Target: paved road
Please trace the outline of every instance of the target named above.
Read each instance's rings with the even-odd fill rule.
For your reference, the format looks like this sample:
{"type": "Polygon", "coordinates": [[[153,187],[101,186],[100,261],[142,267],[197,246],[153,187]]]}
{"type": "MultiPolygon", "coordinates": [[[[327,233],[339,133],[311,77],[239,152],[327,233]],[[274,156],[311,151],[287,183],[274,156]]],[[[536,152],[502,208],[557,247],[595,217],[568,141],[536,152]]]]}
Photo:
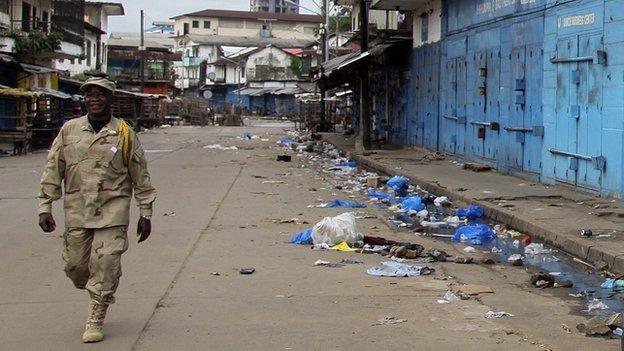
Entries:
{"type": "MultiPolygon", "coordinates": [[[[2,350],[350,350],[354,349],[371,350],[609,350],[618,349],[616,340],[593,339],[564,331],[562,324],[573,327],[586,318],[572,313],[580,308],[576,301],[552,295],[566,295],[564,291],[538,291],[527,286],[527,273],[522,269],[497,265],[488,267],[475,265],[435,264],[437,277],[454,276],[451,281],[422,277],[396,280],[367,276],[364,269],[382,261],[379,256],[315,251],[283,242],[307,225],[273,223],[275,219],[298,217],[313,223],[328,215],[340,213],[341,209],[309,209],[306,205],[333,198],[336,191],[313,169],[300,167],[303,159],[295,157],[292,163],[276,163],[274,142],[283,132],[283,124],[257,121],[252,128],[206,128],[178,127],[147,132],[140,136],[149,156],[151,172],[159,194],[152,239],[141,245],[133,243],[123,260],[124,274],[115,304],[110,308],[104,343],[86,346],[80,342],[88,298],[85,293],[74,289],[64,275],[60,255],[60,231],[46,236],[36,228],[35,194],[45,153],[0,159],[0,222],[3,226],[0,244],[0,305],[2,350]],[[450,281],[486,284],[492,287],[496,293],[455,304],[437,305],[450,281]],[[337,268],[313,267],[317,259],[336,261],[349,256],[364,260],[364,264],[337,268]],[[485,319],[482,314],[491,309],[509,311],[517,316],[505,319],[485,319]],[[374,326],[375,321],[387,315],[408,320],[402,324],[374,326]],[[236,140],[245,130],[269,138],[271,142],[236,140]],[[240,146],[238,151],[207,150],[203,146],[216,143],[240,146]],[[254,275],[242,276],[235,269],[242,267],[256,267],[254,275]],[[283,181],[283,184],[268,184],[266,180],[283,181]],[[176,216],[163,216],[174,211],[176,216]]],[[[360,231],[459,252],[457,247],[392,231],[378,219],[359,220],[360,231]]],[[[63,228],[58,203],[54,208],[59,228],[63,228]]]]}

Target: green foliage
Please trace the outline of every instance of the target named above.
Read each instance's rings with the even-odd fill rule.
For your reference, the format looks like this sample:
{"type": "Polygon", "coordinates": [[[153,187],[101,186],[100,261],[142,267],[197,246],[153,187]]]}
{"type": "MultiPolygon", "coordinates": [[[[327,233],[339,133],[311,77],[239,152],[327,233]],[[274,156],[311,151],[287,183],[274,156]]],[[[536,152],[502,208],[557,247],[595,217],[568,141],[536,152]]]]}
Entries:
{"type": "Polygon", "coordinates": [[[288,69],[289,68],[299,79],[302,75],[302,65],[301,58],[297,57],[291,57],[290,60],[288,69]]]}
{"type": "Polygon", "coordinates": [[[41,31],[32,31],[25,35],[18,35],[15,42],[14,51],[19,54],[36,54],[40,53],[53,52],[60,49],[61,47],[62,34],[57,32],[51,32],[49,35],[41,31]]]}

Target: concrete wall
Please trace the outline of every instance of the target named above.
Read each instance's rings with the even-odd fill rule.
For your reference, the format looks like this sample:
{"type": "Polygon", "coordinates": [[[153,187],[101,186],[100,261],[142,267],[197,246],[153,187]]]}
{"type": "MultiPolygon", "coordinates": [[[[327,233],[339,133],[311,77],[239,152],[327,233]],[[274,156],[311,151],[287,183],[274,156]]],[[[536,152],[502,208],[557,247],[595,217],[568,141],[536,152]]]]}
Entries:
{"type": "Polygon", "coordinates": [[[268,81],[272,80],[287,81],[297,81],[299,79],[290,68],[290,65],[293,59],[293,56],[277,48],[271,46],[249,56],[246,62],[246,78],[250,81],[268,81]]]}
{"type": "Polygon", "coordinates": [[[306,22],[280,21],[269,21],[265,22],[256,20],[242,19],[207,17],[182,17],[175,20],[175,31],[176,35],[183,35],[184,22],[189,24],[189,34],[204,35],[245,36],[256,37],[260,36],[263,25],[267,28],[271,29],[271,36],[284,39],[302,39],[315,40],[314,31],[318,24],[306,22]],[[192,28],[193,21],[199,21],[199,28],[192,28]],[[210,28],[204,28],[204,21],[210,21],[210,28]]]}
{"type": "Polygon", "coordinates": [[[418,47],[423,45],[440,41],[442,36],[442,0],[430,0],[424,5],[412,12],[414,13],[413,20],[413,46],[418,47]],[[426,17],[426,21],[428,22],[427,31],[427,36],[426,40],[422,41],[423,17],[426,17]]]}

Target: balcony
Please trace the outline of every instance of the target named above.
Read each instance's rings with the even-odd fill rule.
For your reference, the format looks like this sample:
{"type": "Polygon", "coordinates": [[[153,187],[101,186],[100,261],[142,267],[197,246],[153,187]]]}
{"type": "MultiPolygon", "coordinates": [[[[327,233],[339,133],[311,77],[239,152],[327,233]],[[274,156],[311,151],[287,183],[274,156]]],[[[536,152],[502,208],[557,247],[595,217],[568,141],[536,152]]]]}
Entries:
{"type": "Polygon", "coordinates": [[[182,62],[181,66],[184,67],[196,67],[200,65],[203,60],[199,57],[190,57],[186,56],[182,58],[182,62]]]}

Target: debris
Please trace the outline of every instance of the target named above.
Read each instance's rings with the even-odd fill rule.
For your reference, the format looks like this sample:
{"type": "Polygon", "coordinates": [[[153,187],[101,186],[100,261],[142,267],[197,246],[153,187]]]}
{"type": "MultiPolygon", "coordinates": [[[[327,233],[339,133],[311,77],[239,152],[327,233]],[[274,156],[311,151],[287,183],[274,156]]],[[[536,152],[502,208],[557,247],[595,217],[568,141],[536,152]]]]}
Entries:
{"type": "Polygon", "coordinates": [[[554,287],[557,288],[569,288],[573,287],[574,283],[570,280],[563,280],[561,281],[555,282],[554,287]]]}
{"type": "Polygon", "coordinates": [[[621,313],[614,313],[607,318],[606,323],[610,328],[623,328],[624,326],[624,318],[621,313]]]}
{"type": "Polygon", "coordinates": [[[291,243],[295,244],[308,245],[313,244],[312,235],[312,228],[309,228],[294,235],[292,239],[291,238],[291,243]]]}
{"type": "Polygon", "coordinates": [[[286,182],[285,181],[277,180],[268,180],[266,181],[261,182],[264,184],[286,184],[286,182]]]}
{"type": "Polygon", "coordinates": [[[485,257],[483,259],[482,257],[481,263],[488,265],[493,265],[497,263],[491,258],[485,257]]]}
{"type": "Polygon", "coordinates": [[[472,220],[483,217],[484,216],[484,212],[482,208],[478,206],[474,205],[470,205],[468,208],[464,209],[460,208],[456,210],[456,215],[459,217],[464,217],[469,219],[472,220]]]}
{"type": "Polygon", "coordinates": [[[551,249],[544,248],[544,245],[540,243],[532,243],[525,247],[525,254],[530,255],[550,254],[552,251],[551,249]]]}
{"type": "Polygon", "coordinates": [[[455,294],[449,290],[449,291],[446,292],[443,298],[444,299],[437,300],[437,303],[442,304],[448,303],[452,303],[460,301],[460,298],[455,294]]]}
{"type": "Polygon", "coordinates": [[[212,272],[211,275],[216,276],[220,276],[220,273],[215,271],[216,272],[212,272]]]}
{"type": "Polygon", "coordinates": [[[518,260],[522,261],[525,258],[522,255],[518,254],[513,254],[509,256],[507,260],[508,262],[512,263],[518,260]]]}
{"type": "Polygon", "coordinates": [[[377,321],[376,323],[372,324],[373,326],[384,325],[392,325],[407,322],[407,320],[398,318],[393,316],[385,316],[377,321]]]}
{"type": "Polygon", "coordinates": [[[239,271],[240,274],[245,275],[249,275],[254,273],[255,272],[255,268],[251,267],[247,268],[241,268],[239,271]]]}
{"type": "Polygon", "coordinates": [[[492,246],[491,252],[496,254],[504,252],[503,251],[503,250],[498,248],[494,246],[493,248],[492,246]]]}
{"type": "Polygon", "coordinates": [[[491,167],[486,165],[483,165],[475,163],[465,163],[462,168],[465,170],[469,170],[475,172],[481,172],[490,171],[491,169],[491,167]]]}
{"type": "Polygon", "coordinates": [[[433,202],[435,206],[440,207],[450,205],[450,201],[447,196],[442,196],[434,199],[434,202],[433,202]]]}
{"type": "Polygon", "coordinates": [[[444,251],[436,248],[431,248],[428,252],[428,256],[429,256],[435,259],[436,261],[441,262],[446,262],[447,258],[447,257],[451,256],[449,255],[444,251]]]}
{"type": "Polygon", "coordinates": [[[314,266],[321,266],[333,268],[339,268],[344,266],[344,264],[340,263],[333,263],[329,261],[320,260],[320,259],[316,261],[315,260],[314,266]]]}
{"type": "Polygon", "coordinates": [[[590,237],[594,234],[593,233],[590,229],[583,229],[582,231],[581,229],[580,235],[583,237],[590,237]]]}
{"type": "Polygon", "coordinates": [[[362,202],[353,201],[345,200],[335,199],[323,204],[314,206],[314,207],[323,208],[334,208],[338,207],[351,208],[365,208],[366,204],[362,202]]]}
{"type": "Polygon", "coordinates": [[[555,283],[555,278],[549,274],[542,272],[538,272],[531,275],[530,281],[533,286],[540,288],[553,287],[555,283]]]}
{"type": "Polygon", "coordinates": [[[573,333],[572,332],[571,328],[565,324],[562,324],[561,326],[564,331],[569,334],[573,333]]]}
{"type": "Polygon", "coordinates": [[[278,155],[276,160],[279,162],[291,162],[292,158],[292,156],[290,155],[278,155]]]}
{"type": "Polygon", "coordinates": [[[460,294],[475,295],[486,293],[494,293],[492,288],[484,285],[470,284],[451,284],[449,288],[454,293],[460,295],[460,294]]]}
{"type": "Polygon", "coordinates": [[[421,211],[425,209],[425,205],[422,203],[422,199],[418,196],[412,196],[404,199],[401,205],[401,207],[404,212],[413,211],[417,212],[421,211]]]}
{"type": "Polygon", "coordinates": [[[601,301],[598,299],[594,298],[588,303],[588,307],[587,312],[591,312],[594,310],[602,310],[609,309],[609,307],[601,301]]]}
{"type": "Polygon", "coordinates": [[[462,264],[469,264],[473,263],[473,260],[475,260],[471,257],[462,257],[460,256],[455,258],[455,263],[462,264]]]}
{"type": "Polygon", "coordinates": [[[347,212],[334,217],[326,217],[313,227],[311,236],[314,244],[319,244],[324,243],[331,246],[344,242],[351,245],[363,240],[363,235],[358,232],[354,213],[350,212],[347,212]]]}
{"type": "Polygon", "coordinates": [[[598,335],[599,336],[606,335],[611,333],[611,329],[602,318],[598,317],[594,317],[585,322],[586,323],[581,323],[576,326],[577,330],[583,333],[587,336],[594,336],[598,335]]]}
{"type": "Polygon", "coordinates": [[[468,246],[464,248],[463,251],[467,253],[475,253],[476,251],[476,249],[475,248],[471,246],[468,246]]]}
{"type": "Polygon", "coordinates": [[[467,242],[473,245],[481,245],[484,243],[492,241],[495,237],[493,230],[488,225],[482,224],[478,224],[474,225],[469,225],[461,227],[457,229],[453,238],[453,241],[460,242],[467,242]]]}
{"type": "Polygon", "coordinates": [[[368,196],[379,199],[388,199],[392,198],[392,195],[389,194],[372,188],[367,191],[368,196]]]}
{"type": "Polygon", "coordinates": [[[404,197],[407,193],[408,187],[409,189],[410,182],[406,177],[400,176],[393,176],[393,177],[389,179],[386,183],[387,186],[393,190],[397,196],[404,197]]]}
{"type": "Polygon", "coordinates": [[[363,264],[364,262],[359,260],[348,258],[343,258],[340,262],[340,263],[347,264],[363,264]]]}
{"type": "Polygon", "coordinates": [[[606,289],[614,289],[620,287],[624,287],[624,280],[608,278],[601,284],[601,288],[606,289]]]}
{"type": "Polygon", "coordinates": [[[510,313],[502,311],[488,311],[484,316],[484,317],[489,319],[494,318],[511,317],[514,317],[514,315],[510,313]]]}
{"type": "Polygon", "coordinates": [[[176,212],[174,211],[170,211],[172,212],[167,212],[163,214],[163,216],[168,217],[174,217],[176,216],[176,212]]]}
{"type": "Polygon", "coordinates": [[[375,276],[398,277],[407,277],[425,275],[429,275],[433,273],[434,269],[424,266],[408,265],[408,264],[391,261],[385,261],[378,266],[372,267],[367,270],[367,274],[375,276]]]}
{"type": "Polygon", "coordinates": [[[330,246],[330,250],[336,251],[347,252],[354,252],[357,250],[355,249],[350,247],[348,243],[344,242],[342,242],[338,244],[331,247],[330,246]]]}
{"type": "Polygon", "coordinates": [[[238,150],[238,147],[234,146],[225,147],[220,144],[213,144],[211,145],[207,145],[202,148],[206,149],[210,149],[227,150],[238,150]]]}
{"type": "Polygon", "coordinates": [[[366,179],[366,183],[368,187],[373,188],[377,188],[379,185],[379,179],[381,179],[377,176],[371,176],[366,179]]]}

